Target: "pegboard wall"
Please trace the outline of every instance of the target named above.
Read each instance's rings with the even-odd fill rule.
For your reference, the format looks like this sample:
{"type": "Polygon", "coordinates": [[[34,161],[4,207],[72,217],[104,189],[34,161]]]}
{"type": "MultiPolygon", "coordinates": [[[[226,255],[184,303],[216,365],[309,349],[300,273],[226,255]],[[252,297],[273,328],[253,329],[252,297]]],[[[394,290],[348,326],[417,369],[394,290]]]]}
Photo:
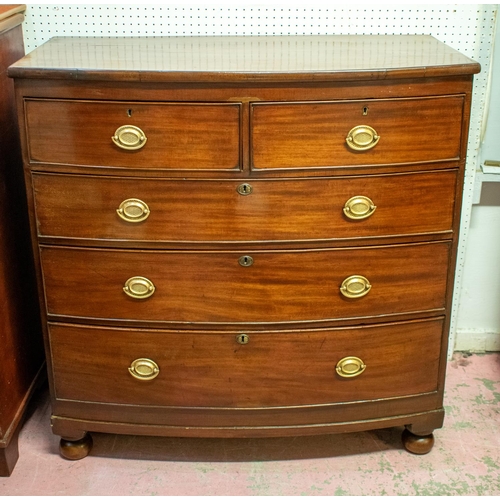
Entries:
{"type": "Polygon", "coordinates": [[[24,29],[27,53],[53,36],[190,36],[241,35],[264,36],[324,34],[430,34],[471,57],[480,53],[488,44],[488,35],[492,36],[496,5],[429,5],[405,6],[401,8],[353,8],[345,9],[318,7],[284,7],[269,1],[265,6],[239,5],[238,1],[233,1],[234,7],[221,7],[222,2],[205,2],[205,6],[190,6],[188,2],[165,6],[101,5],[49,5],[29,4],[24,29]]]}
{"type": "Polygon", "coordinates": [[[24,26],[25,48],[29,52],[50,38],[57,36],[117,36],[124,37],[147,36],[190,36],[241,35],[264,36],[330,34],[430,34],[481,64],[483,70],[475,78],[463,208],[451,331],[450,353],[454,345],[460,286],[464,267],[465,247],[471,212],[475,173],[488,93],[488,78],[498,4],[457,5],[403,5],[399,7],[377,8],[373,7],[331,8],[324,5],[316,6],[314,1],[300,3],[269,3],[234,2],[178,3],[164,2],[160,5],[138,6],[114,4],[108,5],[93,4],[85,5],[68,4],[58,5],[28,4],[24,26]]]}

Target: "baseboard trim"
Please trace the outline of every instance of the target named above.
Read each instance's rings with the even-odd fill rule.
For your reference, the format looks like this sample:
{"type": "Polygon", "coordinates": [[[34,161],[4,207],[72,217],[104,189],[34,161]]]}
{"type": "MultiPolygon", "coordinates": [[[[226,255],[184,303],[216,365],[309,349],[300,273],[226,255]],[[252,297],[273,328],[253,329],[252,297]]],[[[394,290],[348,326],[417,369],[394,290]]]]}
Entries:
{"type": "Polygon", "coordinates": [[[490,332],[478,329],[457,329],[454,351],[483,352],[500,351],[500,332],[490,332]]]}

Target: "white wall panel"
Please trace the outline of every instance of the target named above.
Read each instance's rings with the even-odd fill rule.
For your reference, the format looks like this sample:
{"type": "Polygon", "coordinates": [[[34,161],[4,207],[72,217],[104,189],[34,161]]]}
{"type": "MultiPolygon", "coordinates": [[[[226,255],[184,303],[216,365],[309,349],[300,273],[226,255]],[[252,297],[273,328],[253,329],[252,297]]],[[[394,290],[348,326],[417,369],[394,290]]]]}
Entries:
{"type": "MultiPolygon", "coordinates": [[[[482,188],[479,184],[480,203],[472,208],[470,227],[468,233],[459,309],[457,319],[457,331],[456,348],[460,350],[472,350],[479,351],[500,350],[500,175],[495,174],[484,183],[484,176],[479,176],[475,181],[483,179],[482,188]]],[[[484,133],[478,158],[482,162],[486,160],[500,161],[500,43],[496,40],[491,70],[491,82],[488,109],[483,122],[484,133]]],[[[497,17],[497,34],[500,26],[500,21],[497,17]]]]}
{"type": "Polygon", "coordinates": [[[480,4],[408,5],[380,7],[353,4],[352,8],[338,8],[327,2],[277,2],[255,3],[236,1],[230,2],[166,2],[156,5],[90,4],[86,5],[66,4],[55,5],[29,4],[24,29],[26,51],[29,52],[53,36],[184,36],[239,35],[272,36],[297,34],[430,34],[482,64],[482,73],[476,76],[471,121],[471,128],[459,251],[452,324],[451,349],[454,345],[459,296],[465,260],[465,244],[470,222],[474,180],[488,88],[488,76],[498,4],[480,4]]]}

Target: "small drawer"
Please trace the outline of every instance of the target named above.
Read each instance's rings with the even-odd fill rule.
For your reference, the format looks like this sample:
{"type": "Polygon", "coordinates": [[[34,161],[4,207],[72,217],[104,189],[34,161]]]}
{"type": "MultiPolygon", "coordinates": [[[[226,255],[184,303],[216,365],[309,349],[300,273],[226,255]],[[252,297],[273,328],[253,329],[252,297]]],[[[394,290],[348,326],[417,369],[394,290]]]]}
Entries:
{"type": "Polygon", "coordinates": [[[319,250],[232,252],[194,252],[113,250],[41,246],[41,259],[48,314],[52,317],[95,318],[99,319],[192,324],[218,324],[315,322],[429,311],[444,311],[450,243],[446,242],[376,247],[319,250]]]}
{"type": "Polygon", "coordinates": [[[196,331],[187,333],[96,327],[61,324],[49,324],[51,355],[56,399],[122,404],[192,407],[254,408],[328,404],[402,397],[436,391],[443,326],[442,318],[429,320],[340,329],[330,329],[283,332],[248,332],[245,345],[238,341],[241,333],[196,331]]]}
{"type": "Polygon", "coordinates": [[[335,240],[451,232],[452,228],[457,174],[455,169],[414,174],[389,175],[319,179],[308,179],[205,181],[119,178],[32,173],[38,232],[40,237],[84,239],[103,244],[102,240],[156,242],[250,242],[335,240]],[[251,194],[237,192],[246,187],[251,194]]]}
{"type": "Polygon", "coordinates": [[[152,103],[25,99],[25,110],[30,163],[38,163],[148,169],[239,170],[241,166],[240,125],[241,104],[235,103],[152,103]]]}
{"type": "Polygon", "coordinates": [[[251,156],[253,169],[279,169],[391,164],[459,160],[461,152],[461,134],[463,115],[464,97],[460,95],[432,98],[386,99],[355,101],[285,103],[255,103],[251,105],[251,156]]]}

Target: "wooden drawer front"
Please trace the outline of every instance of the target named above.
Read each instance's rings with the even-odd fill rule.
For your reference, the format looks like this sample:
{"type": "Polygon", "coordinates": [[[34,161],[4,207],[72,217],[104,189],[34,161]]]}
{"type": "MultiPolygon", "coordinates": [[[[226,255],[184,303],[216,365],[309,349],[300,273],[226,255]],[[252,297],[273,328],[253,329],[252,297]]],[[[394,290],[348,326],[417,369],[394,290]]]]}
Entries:
{"type": "Polygon", "coordinates": [[[188,181],[146,180],[49,174],[32,174],[39,236],[97,240],[101,239],[147,241],[229,242],[292,240],[323,240],[452,231],[456,170],[417,174],[305,180],[250,181],[253,191],[250,196],[239,195],[236,190],[241,181],[188,181]],[[372,215],[362,220],[351,220],[343,214],[346,201],[359,195],[366,196],[377,206],[372,215]],[[116,213],[121,204],[127,199],[138,199],[145,203],[149,212],[147,219],[137,223],[124,220],[116,213]]]}
{"type": "Polygon", "coordinates": [[[252,141],[252,166],[257,169],[343,166],[422,162],[459,159],[460,153],[462,119],[464,100],[462,95],[436,98],[397,99],[303,103],[252,103],[252,121],[251,125],[252,141]],[[367,125],[375,130],[380,139],[374,147],[366,151],[354,151],[347,146],[346,138],[351,130],[359,125],[367,125]]]}
{"type": "Polygon", "coordinates": [[[443,324],[441,319],[391,324],[373,327],[270,333],[249,333],[247,345],[237,343],[237,333],[173,332],[98,328],[50,324],[50,339],[56,398],[63,399],[128,404],[203,407],[257,407],[322,404],[396,397],[436,391],[440,349],[443,324]],[[336,365],[342,358],[354,356],[362,360],[367,367],[359,376],[344,378],[336,374],[336,365]],[[131,375],[129,368],[136,359],[149,359],[157,364],[159,372],[153,380],[140,380],[131,375]]]}
{"type": "Polygon", "coordinates": [[[41,247],[41,254],[48,314],[58,316],[153,321],[215,323],[316,321],[352,317],[379,316],[417,311],[440,310],[444,307],[449,251],[449,242],[334,250],[253,252],[248,254],[232,252],[170,252],[103,250],[57,247],[41,247]],[[339,292],[344,279],[358,275],[366,276],[372,287],[365,296],[353,299],[346,298],[339,292]],[[149,298],[131,298],[124,291],[125,282],[134,277],[148,278],[156,288],[149,298]],[[253,259],[253,265],[244,268],[239,262],[247,264],[253,259]]]}
{"type": "Polygon", "coordinates": [[[150,169],[240,169],[240,104],[171,103],[167,104],[157,103],[73,101],[57,100],[36,100],[26,99],[25,104],[30,161],[34,163],[142,168],[150,169]],[[125,125],[131,125],[141,128],[147,139],[143,147],[137,150],[123,150],[112,142],[116,130],[125,125]]]}

